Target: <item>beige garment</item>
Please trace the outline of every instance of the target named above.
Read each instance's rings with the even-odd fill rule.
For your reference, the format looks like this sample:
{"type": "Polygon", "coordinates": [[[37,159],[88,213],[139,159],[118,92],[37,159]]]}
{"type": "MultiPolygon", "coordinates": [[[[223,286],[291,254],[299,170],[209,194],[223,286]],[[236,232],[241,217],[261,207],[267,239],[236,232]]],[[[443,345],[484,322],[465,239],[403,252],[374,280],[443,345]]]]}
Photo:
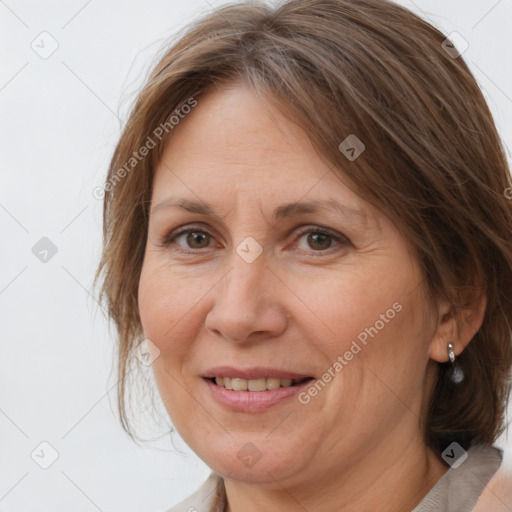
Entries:
{"type": "MultiPolygon", "coordinates": [[[[503,451],[497,447],[484,445],[476,445],[469,448],[467,459],[457,468],[451,467],[437,482],[420,503],[410,512],[471,512],[489,483],[498,470],[503,460],[503,451]]],[[[209,477],[193,495],[165,512],[224,512],[223,501],[223,483],[221,477],[212,472],[209,477]],[[213,502],[219,503],[217,510],[212,510],[213,502]]],[[[512,510],[512,504],[504,504],[504,510],[512,510]]],[[[494,493],[490,492],[493,499],[500,499],[494,493]]],[[[495,509],[487,509],[487,512],[495,512],[495,509]]]]}
{"type": "MultiPolygon", "coordinates": [[[[444,474],[416,508],[411,512],[472,512],[476,504],[490,480],[495,474],[502,463],[503,453],[501,449],[484,445],[476,445],[469,448],[468,457],[458,468],[451,468],[444,474]]],[[[490,510],[487,512],[495,512],[490,510]]]]}

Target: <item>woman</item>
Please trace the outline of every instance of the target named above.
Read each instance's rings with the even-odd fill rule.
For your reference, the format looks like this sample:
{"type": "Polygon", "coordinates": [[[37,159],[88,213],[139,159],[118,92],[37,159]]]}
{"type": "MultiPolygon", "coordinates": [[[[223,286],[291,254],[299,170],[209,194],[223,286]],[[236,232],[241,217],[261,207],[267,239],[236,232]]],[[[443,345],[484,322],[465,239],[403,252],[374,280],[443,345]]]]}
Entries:
{"type": "Polygon", "coordinates": [[[120,408],[125,429],[130,432],[124,401],[129,364],[138,353],[152,367],[161,398],[178,433],[214,472],[196,493],[170,511],[356,511],[428,511],[511,510],[510,481],[500,468],[503,452],[492,444],[503,431],[511,365],[512,275],[512,203],[504,192],[512,186],[504,152],[483,96],[463,60],[445,36],[407,10],[385,0],[291,0],[273,8],[255,2],[226,6],[199,20],[162,56],[141,92],[113,156],[105,187],[104,252],[97,276],[104,272],[102,291],[119,332],[120,408]]]}

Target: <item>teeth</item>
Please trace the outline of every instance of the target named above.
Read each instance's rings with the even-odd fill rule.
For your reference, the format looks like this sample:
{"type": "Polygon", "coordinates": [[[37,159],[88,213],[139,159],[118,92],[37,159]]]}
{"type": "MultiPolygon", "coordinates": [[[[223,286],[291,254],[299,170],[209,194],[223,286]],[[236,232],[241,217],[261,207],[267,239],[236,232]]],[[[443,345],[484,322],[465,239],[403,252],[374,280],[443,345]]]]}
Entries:
{"type": "Polygon", "coordinates": [[[281,385],[281,380],[277,378],[268,378],[267,381],[267,389],[270,390],[279,388],[281,385]]]}
{"type": "Polygon", "coordinates": [[[215,381],[218,386],[231,390],[240,391],[263,391],[277,389],[281,387],[290,387],[294,382],[292,379],[286,378],[281,379],[277,378],[270,378],[248,379],[224,377],[216,377],[215,381]]]}
{"type": "Polygon", "coordinates": [[[267,390],[267,379],[263,378],[259,379],[252,379],[247,381],[247,389],[250,391],[263,391],[267,390]]]}
{"type": "Polygon", "coordinates": [[[233,378],[232,381],[232,389],[236,391],[245,391],[247,390],[248,382],[246,379],[237,378],[233,378]]]}

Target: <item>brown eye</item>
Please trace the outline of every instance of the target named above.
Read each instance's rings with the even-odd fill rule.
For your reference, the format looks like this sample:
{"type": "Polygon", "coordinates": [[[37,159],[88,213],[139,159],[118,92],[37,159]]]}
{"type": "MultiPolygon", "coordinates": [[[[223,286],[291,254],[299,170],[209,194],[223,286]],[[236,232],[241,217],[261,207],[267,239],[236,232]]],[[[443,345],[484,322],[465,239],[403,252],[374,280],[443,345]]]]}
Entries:
{"type": "Polygon", "coordinates": [[[308,236],[308,243],[311,248],[315,250],[324,250],[329,248],[332,244],[331,235],[326,234],[316,232],[318,233],[310,233],[308,236]]]}
{"type": "Polygon", "coordinates": [[[189,247],[195,249],[208,247],[209,241],[209,237],[210,235],[205,232],[201,231],[192,231],[187,233],[186,234],[186,242],[189,247]]]}
{"type": "Polygon", "coordinates": [[[350,245],[350,241],[343,235],[325,228],[320,227],[303,229],[298,235],[296,245],[301,250],[315,256],[321,256],[331,253],[333,248],[339,245],[338,249],[341,249],[350,245]]]}
{"type": "Polygon", "coordinates": [[[184,229],[176,233],[171,233],[163,242],[163,247],[169,247],[172,245],[176,245],[182,249],[187,250],[187,249],[194,250],[204,249],[209,247],[212,236],[206,231],[195,228],[187,228],[189,229],[184,229]]]}

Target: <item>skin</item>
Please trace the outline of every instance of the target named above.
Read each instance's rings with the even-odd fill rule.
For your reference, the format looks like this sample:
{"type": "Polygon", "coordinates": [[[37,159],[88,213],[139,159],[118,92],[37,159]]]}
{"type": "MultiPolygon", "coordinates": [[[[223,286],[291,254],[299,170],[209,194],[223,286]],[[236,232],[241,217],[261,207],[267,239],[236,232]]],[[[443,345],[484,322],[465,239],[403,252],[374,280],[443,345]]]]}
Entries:
{"type": "Polygon", "coordinates": [[[461,330],[456,337],[455,320],[447,303],[428,309],[423,276],[407,243],[390,220],[351,191],[342,181],[342,175],[316,153],[302,127],[281,115],[277,108],[254,95],[242,82],[210,91],[174,130],[155,172],[146,250],[139,286],[139,308],[145,336],[158,346],[161,355],[152,363],[157,385],[168,412],[179,434],[207,465],[225,477],[229,512],[316,510],[411,511],[449,467],[424,445],[422,419],[434,377],[434,361],[447,361],[447,344],[452,341],[458,355],[481,325],[485,303],[463,317],[461,330]],[[320,378],[360,335],[397,302],[403,307],[306,406],[294,398],[261,412],[231,412],[212,399],[201,375],[212,366],[228,365],[236,367],[270,366],[320,378]],[[352,208],[366,210],[366,216],[341,214],[333,210],[298,215],[275,222],[270,219],[275,208],[287,202],[334,199],[352,208]],[[171,207],[153,208],[171,196],[209,203],[220,218],[171,207]],[[250,235],[264,251],[249,264],[235,250],[250,235]],[[261,459],[249,468],[236,455],[249,442],[261,453],[261,459]],[[194,227],[200,238],[181,235],[165,247],[161,242],[181,226],[194,227]],[[317,227],[326,228],[343,237],[313,237],[317,227]]]}

